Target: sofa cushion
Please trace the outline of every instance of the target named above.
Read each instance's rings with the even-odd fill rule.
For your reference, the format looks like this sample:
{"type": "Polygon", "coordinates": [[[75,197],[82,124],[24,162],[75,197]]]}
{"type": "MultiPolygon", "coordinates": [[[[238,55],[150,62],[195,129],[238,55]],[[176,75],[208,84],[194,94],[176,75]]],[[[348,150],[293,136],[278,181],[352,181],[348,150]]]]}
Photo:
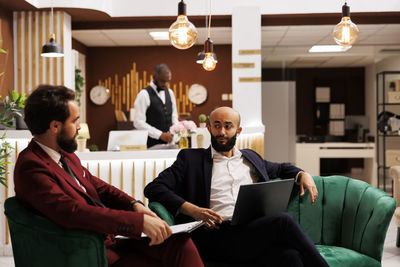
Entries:
{"type": "Polygon", "coordinates": [[[316,245],[318,250],[330,266],[351,267],[361,267],[359,266],[368,267],[373,267],[375,266],[380,267],[382,263],[370,257],[352,250],[346,248],[333,246],[320,245],[316,245]]]}

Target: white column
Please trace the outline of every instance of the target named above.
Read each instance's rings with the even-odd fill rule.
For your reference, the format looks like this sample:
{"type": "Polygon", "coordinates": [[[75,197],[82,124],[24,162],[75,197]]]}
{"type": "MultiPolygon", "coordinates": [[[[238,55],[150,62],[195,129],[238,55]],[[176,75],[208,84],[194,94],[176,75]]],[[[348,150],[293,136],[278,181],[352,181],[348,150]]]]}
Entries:
{"type": "Polygon", "coordinates": [[[72,59],[73,55],[72,54],[72,36],[71,23],[71,19],[70,15],[65,12],[64,13],[64,20],[61,25],[62,26],[63,34],[63,39],[64,63],[64,71],[65,72],[60,75],[64,75],[64,86],[68,87],[69,88],[73,88],[75,76],[74,71],[72,59]]]}
{"type": "Polygon", "coordinates": [[[241,124],[245,133],[263,133],[265,128],[262,122],[261,72],[261,19],[260,8],[257,6],[237,6],[233,8],[232,17],[232,100],[233,108],[237,110],[241,116],[241,124]],[[247,63],[254,64],[251,68],[247,63]]]}

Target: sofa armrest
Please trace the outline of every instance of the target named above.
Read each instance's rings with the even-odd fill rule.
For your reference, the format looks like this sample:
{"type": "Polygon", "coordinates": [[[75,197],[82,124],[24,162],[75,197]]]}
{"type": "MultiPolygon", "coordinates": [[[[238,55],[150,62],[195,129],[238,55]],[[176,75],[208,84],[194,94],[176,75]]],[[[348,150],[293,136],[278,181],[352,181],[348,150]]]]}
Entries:
{"type": "Polygon", "coordinates": [[[5,201],[5,211],[10,229],[14,259],[16,266],[43,267],[57,266],[70,267],[76,266],[99,267],[107,267],[107,259],[103,236],[101,234],[84,230],[68,229],[58,225],[31,209],[23,207],[13,196],[5,201]]]}
{"type": "Polygon", "coordinates": [[[392,166],[389,171],[391,176],[392,176],[394,182],[393,195],[393,196],[397,203],[397,207],[400,207],[400,166],[392,166]]]}
{"type": "Polygon", "coordinates": [[[158,202],[150,202],[148,206],[154,212],[162,219],[167,222],[170,226],[174,225],[175,223],[174,217],[172,215],[163,205],[158,202]]]}

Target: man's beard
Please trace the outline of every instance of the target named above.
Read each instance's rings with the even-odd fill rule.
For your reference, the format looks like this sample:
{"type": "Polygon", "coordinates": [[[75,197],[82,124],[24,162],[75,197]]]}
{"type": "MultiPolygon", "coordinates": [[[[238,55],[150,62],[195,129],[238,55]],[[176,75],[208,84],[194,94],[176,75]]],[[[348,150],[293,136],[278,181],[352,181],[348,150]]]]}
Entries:
{"type": "Polygon", "coordinates": [[[68,138],[67,139],[66,134],[64,126],[61,130],[60,134],[57,137],[57,143],[60,148],[69,153],[72,153],[76,151],[77,147],[77,143],[75,138],[68,138]]]}
{"type": "Polygon", "coordinates": [[[222,144],[217,141],[217,138],[224,137],[222,136],[215,136],[211,134],[211,143],[213,148],[218,152],[227,152],[229,151],[235,146],[236,142],[236,138],[237,134],[227,140],[226,144],[222,144]]]}

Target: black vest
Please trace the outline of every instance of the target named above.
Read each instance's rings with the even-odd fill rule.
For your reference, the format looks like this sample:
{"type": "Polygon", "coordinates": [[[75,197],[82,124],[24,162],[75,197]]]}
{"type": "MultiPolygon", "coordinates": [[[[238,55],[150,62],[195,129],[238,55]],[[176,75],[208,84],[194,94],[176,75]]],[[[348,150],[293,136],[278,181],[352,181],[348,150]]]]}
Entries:
{"type": "MultiPolygon", "coordinates": [[[[151,86],[149,86],[144,89],[148,92],[150,100],[150,105],[146,112],[146,122],[150,125],[164,132],[169,132],[169,129],[172,124],[172,104],[169,91],[167,88],[164,92],[165,94],[165,105],[162,101],[151,86]]],[[[165,142],[160,139],[154,139],[148,136],[147,146],[148,148],[157,144],[164,144],[165,142]]]]}

